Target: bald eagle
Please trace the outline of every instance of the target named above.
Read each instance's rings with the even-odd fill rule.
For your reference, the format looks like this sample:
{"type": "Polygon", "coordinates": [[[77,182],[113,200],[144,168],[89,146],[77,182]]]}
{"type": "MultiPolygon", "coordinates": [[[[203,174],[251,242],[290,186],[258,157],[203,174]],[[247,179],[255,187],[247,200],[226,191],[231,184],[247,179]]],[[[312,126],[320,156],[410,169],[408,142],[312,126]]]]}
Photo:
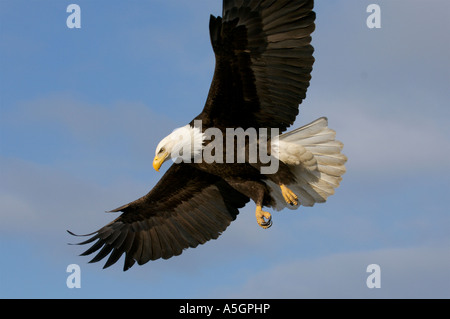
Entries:
{"type": "Polygon", "coordinates": [[[321,118],[300,128],[284,133],[294,122],[309,85],[314,61],[311,35],[315,28],[315,14],[313,10],[313,0],[223,0],[222,17],[210,16],[210,38],[216,61],[214,75],[204,108],[189,124],[174,131],[158,144],[153,162],[154,169],[158,171],[163,163],[171,159],[175,161],[156,186],[146,195],[111,212],[123,212],[118,218],[91,234],[89,239],[78,244],[93,244],[82,256],[98,252],[90,262],[97,262],[108,256],[104,269],[115,263],[125,253],[124,270],[128,270],[136,262],[140,265],[160,258],[167,259],[181,254],[185,248],[195,247],[219,236],[237,216],[240,209],[251,200],[255,203],[257,224],[267,230],[272,224],[272,216],[263,207],[279,210],[286,208],[293,209],[325,202],[338,186],[345,171],[346,156],[341,153],[344,144],[335,140],[335,132],[328,128],[327,118],[321,118]],[[252,129],[258,133],[255,141],[246,134],[242,148],[236,145],[236,137],[220,141],[219,132],[226,136],[230,129],[239,129],[245,133],[252,129]],[[271,160],[277,160],[277,171],[263,172],[264,164],[259,156],[250,161],[251,145],[256,145],[258,152],[265,151],[271,160]],[[260,134],[262,129],[278,129],[279,135],[260,134]],[[204,156],[207,152],[215,160],[209,160],[204,156]],[[244,154],[238,161],[239,152],[244,154]]]}

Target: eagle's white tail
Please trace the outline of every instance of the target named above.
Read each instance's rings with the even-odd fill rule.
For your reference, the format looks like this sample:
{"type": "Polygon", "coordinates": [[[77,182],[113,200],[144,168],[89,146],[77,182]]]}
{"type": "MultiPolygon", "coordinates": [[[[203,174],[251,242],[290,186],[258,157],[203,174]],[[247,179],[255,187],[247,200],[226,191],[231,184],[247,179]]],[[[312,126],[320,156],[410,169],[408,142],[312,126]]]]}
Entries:
{"type": "MultiPolygon", "coordinates": [[[[343,146],[341,142],[335,140],[336,133],[327,127],[328,123],[327,119],[323,117],[311,123],[295,130],[278,136],[278,141],[272,144],[272,150],[279,151],[271,154],[278,154],[278,159],[288,165],[297,179],[297,183],[290,185],[285,185],[290,189],[298,196],[300,205],[307,206],[312,206],[316,203],[320,203],[325,202],[328,197],[334,193],[334,189],[338,187],[343,175],[346,170],[344,165],[347,161],[347,157],[341,153],[343,146]]],[[[298,207],[293,207],[287,204],[283,197],[279,186],[269,180],[267,183],[271,190],[271,195],[276,201],[276,205],[273,209],[280,210],[286,207],[294,209],[298,207]]]]}

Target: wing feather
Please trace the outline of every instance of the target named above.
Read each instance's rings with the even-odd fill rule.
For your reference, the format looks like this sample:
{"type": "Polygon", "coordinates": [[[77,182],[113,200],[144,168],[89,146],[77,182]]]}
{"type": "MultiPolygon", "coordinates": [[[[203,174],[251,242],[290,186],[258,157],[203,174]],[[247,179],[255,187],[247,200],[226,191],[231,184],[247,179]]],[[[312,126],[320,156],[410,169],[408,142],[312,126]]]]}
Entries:
{"type": "Polygon", "coordinates": [[[235,190],[220,178],[201,171],[188,164],[173,164],[154,188],[145,196],[113,211],[121,211],[122,215],[112,222],[91,234],[91,238],[78,244],[81,245],[95,243],[82,254],[84,256],[96,253],[95,257],[89,262],[98,262],[109,255],[104,266],[106,268],[114,264],[125,254],[124,270],[129,269],[136,262],[140,265],[159,258],[167,259],[181,254],[185,248],[195,247],[219,236],[237,216],[239,208],[243,207],[250,199],[235,190]]]}
{"type": "Polygon", "coordinates": [[[204,121],[206,126],[227,127],[278,127],[282,132],[296,120],[299,105],[306,96],[306,92],[309,86],[314,59],[313,55],[314,49],[311,44],[311,35],[315,28],[315,15],[313,11],[314,0],[251,0],[245,1],[225,0],[223,4],[223,18],[211,17],[210,26],[211,39],[216,58],[216,68],[207,101],[202,113],[196,118],[204,121]]]}

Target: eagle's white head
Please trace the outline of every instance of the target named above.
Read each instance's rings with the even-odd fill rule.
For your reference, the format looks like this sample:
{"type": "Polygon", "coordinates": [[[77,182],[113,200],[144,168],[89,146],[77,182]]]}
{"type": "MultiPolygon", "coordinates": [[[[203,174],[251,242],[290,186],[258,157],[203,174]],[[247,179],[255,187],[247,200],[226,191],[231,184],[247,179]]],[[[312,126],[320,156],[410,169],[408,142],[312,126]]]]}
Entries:
{"type": "Polygon", "coordinates": [[[184,162],[191,162],[194,157],[201,154],[203,147],[204,135],[199,127],[192,127],[191,125],[187,125],[176,129],[169,135],[162,140],[158,145],[155,152],[155,157],[153,163],[153,167],[158,172],[163,163],[170,159],[177,163],[184,162]]]}

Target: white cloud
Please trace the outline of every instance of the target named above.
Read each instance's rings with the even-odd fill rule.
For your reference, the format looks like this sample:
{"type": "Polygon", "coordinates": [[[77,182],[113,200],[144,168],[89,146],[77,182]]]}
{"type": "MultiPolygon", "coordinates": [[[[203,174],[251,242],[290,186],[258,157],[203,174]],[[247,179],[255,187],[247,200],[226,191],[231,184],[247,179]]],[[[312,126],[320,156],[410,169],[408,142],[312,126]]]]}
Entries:
{"type": "Polygon", "coordinates": [[[38,218],[38,214],[32,206],[28,201],[21,198],[19,194],[13,194],[6,192],[2,192],[0,195],[0,212],[2,212],[0,216],[2,220],[2,226],[6,226],[6,224],[8,229],[13,223],[18,228],[22,227],[19,225],[25,221],[27,224],[36,222],[38,218]]]}
{"type": "Polygon", "coordinates": [[[120,101],[108,104],[101,104],[85,101],[68,93],[59,93],[20,102],[12,109],[7,109],[2,112],[2,133],[5,133],[2,139],[2,153],[11,158],[20,158],[26,161],[52,166],[56,170],[61,170],[77,176],[103,183],[112,183],[115,178],[133,175],[142,180],[152,172],[151,164],[158,141],[171,132],[176,125],[170,117],[155,112],[149,107],[140,102],[128,101],[120,101]]]}
{"type": "Polygon", "coordinates": [[[169,116],[153,112],[151,108],[139,102],[131,101],[118,101],[112,104],[103,105],[85,101],[66,93],[58,93],[52,95],[21,102],[13,110],[6,113],[9,125],[39,125],[41,129],[52,127],[63,130],[68,130],[71,134],[87,143],[97,143],[120,136],[127,138],[131,141],[138,139],[138,144],[144,140],[149,140],[162,127],[167,127],[166,131],[170,133],[171,121],[169,116]]]}
{"type": "Polygon", "coordinates": [[[346,125],[340,127],[339,134],[345,142],[345,150],[349,157],[348,167],[366,171],[409,172],[419,170],[438,171],[443,170],[448,171],[450,154],[450,140],[443,130],[438,121],[426,121],[414,120],[407,116],[402,117],[398,116],[380,116],[352,106],[343,109],[343,115],[339,120],[346,125]]]}
{"type": "Polygon", "coordinates": [[[14,159],[0,158],[0,162],[2,169],[0,189],[0,195],[2,199],[0,203],[0,214],[2,221],[0,228],[3,233],[24,233],[38,235],[43,235],[49,233],[62,235],[67,228],[76,227],[85,220],[88,215],[92,220],[92,229],[98,226],[94,225],[102,220],[102,212],[113,207],[105,207],[105,202],[112,206],[111,198],[118,198],[111,195],[111,191],[60,170],[47,166],[14,159]]]}
{"type": "Polygon", "coordinates": [[[448,247],[441,246],[439,247],[421,247],[386,249],[368,252],[357,252],[336,254],[309,260],[296,260],[289,262],[285,262],[255,274],[238,289],[234,286],[233,291],[224,290],[230,298],[446,298],[450,297],[448,269],[450,268],[450,257],[448,253],[448,247]],[[366,284],[367,277],[371,274],[366,272],[367,266],[371,264],[378,264],[381,268],[381,289],[369,289],[366,284]]]}

